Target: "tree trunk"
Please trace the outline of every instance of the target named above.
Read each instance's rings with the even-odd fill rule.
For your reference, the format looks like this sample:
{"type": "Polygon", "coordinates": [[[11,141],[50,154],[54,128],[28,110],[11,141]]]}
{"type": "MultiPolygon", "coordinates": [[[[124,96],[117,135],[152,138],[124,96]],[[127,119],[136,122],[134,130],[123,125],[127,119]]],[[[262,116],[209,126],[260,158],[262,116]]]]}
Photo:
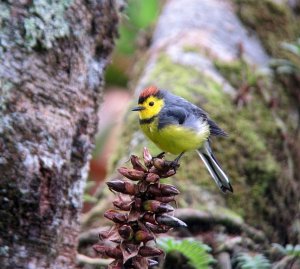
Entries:
{"type": "Polygon", "coordinates": [[[82,203],[82,194],[88,170],[90,155],[98,120],[97,115],[103,82],[103,73],[114,44],[114,39],[117,33],[118,13],[121,8],[120,1],[108,0],[78,0],[48,1],[38,0],[28,1],[2,1],[0,5],[0,52],[1,56],[0,75],[0,198],[0,268],[61,268],[74,268],[75,264],[77,239],[79,228],[78,218],[82,203]]]}

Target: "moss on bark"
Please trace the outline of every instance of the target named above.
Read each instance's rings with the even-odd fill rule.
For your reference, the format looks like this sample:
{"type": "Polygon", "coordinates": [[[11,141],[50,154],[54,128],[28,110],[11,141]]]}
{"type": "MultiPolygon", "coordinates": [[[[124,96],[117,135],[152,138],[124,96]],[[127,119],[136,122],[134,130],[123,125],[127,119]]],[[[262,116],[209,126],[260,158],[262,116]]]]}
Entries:
{"type": "MultiPolygon", "coordinates": [[[[231,210],[242,217],[249,223],[273,234],[270,220],[265,218],[265,206],[268,202],[268,191],[280,176],[281,163],[276,160],[272,147],[277,144],[280,148],[280,137],[278,127],[267,104],[263,100],[258,90],[258,83],[269,79],[257,73],[252,67],[242,60],[230,63],[218,63],[217,66],[221,74],[236,87],[243,81],[253,88],[249,94],[250,101],[238,109],[231,96],[224,92],[222,84],[218,83],[213,79],[205,75],[195,68],[174,62],[168,55],[161,53],[148,77],[148,84],[152,84],[155,80],[155,85],[173,92],[204,108],[217,123],[229,133],[228,138],[213,138],[212,143],[217,157],[225,170],[231,178],[235,191],[234,195],[226,195],[226,203],[231,210]]],[[[181,166],[173,180],[186,195],[181,196],[179,202],[180,206],[188,205],[194,208],[205,208],[210,205],[203,203],[203,197],[197,197],[194,191],[196,187],[198,195],[205,190],[215,194],[217,201],[218,189],[195,152],[189,152],[182,157],[181,166]],[[199,190],[196,185],[200,186],[199,190]],[[189,188],[186,186],[194,186],[189,188]]],[[[117,156],[128,156],[128,143],[133,152],[139,154],[143,146],[150,147],[155,154],[161,152],[138,131],[138,116],[134,113],[129,112],[126,119],[126,124],[122,138],[126,140],[118,152],[117,156]]],[[[225,205],[219,199],[220,206],[225,205]]],[[[170,156],[166,157],[170,159],[174,157],[170,156]]],[[[120,159],[115,156],[114,160],[120,159]]]]}
{"type": "Polygon", "coordinates": [[[280,47],[282,41],[294,41],[299,37],[300,27],[300,17],[293,13],[293,12],[286,3],[277,3],[271,0],[262,0],[258,1],[254,0],[235,0],[238,6],[237,13],[244,24],[254,30],[259,37],[264,46],[271,55],[277,57],[289,57],[280,47]]]}
{"type": "MultiPolygon", "coordinates": [[[[229,135],[227,139],[219,138],[212,139],[216,156],[231,179],[235,193],[224,197],[220,193],[195,152],[188,153],[181,159],[181,167],[175,177],[176,184],[184,193],[180,198],[179,205],[212,210],[212,204],[215,211],[217,203],[224,212],[225,206],[243,218],[250,224],[265,231],[272,240],[286,242],[293,239],[288,229],[294,225],[290,223],[290,219],[296,214],[297,205],[291,204],[288,209],[283,209],[287,193],[291,193],[290,197],[296,197],[293,179],[289,174],[288,163],[292,163],[285,135],[295,132],[295,125],[290,112],[291,102],[286,89],[274,82],[270,72],[263,72],[253,63],[249,63],[247,51],[240,50],[240,55],[226,58],[218,57],[216,53],[207,51],[193,40],[183,41],[179,38],[182,43],[175,45],[173,38],[163,49],[159,48],[152,57],[142,77],[139,87],[154,84],[159,87],[168,90],[189,100],[205,109],[210,115],[229,135]],[[230,84],[236,91],[231,95],[227,93],[225,84],[230,84]],[[196,63],[197,58],[201,63],[199,67],[196,63]],[[272,102],[278,103],[273,108],[272,102]],[[188,59],[194,59],[187,64],[188,59]]],[[[255,30],[269,52],[278,57],[283,55],[279,45],[281,41],[295,39],[300,28],[299,19],[286,7],[275,3],[269,0],[257,1],[237,1],[238,12],[242,21],[255,30]]],[[[135,152],[139,154],[142,146],[150,146],[138,129],[138,115],[129,113],[122,137],[126,141],[118,152],[118,156],[129,156],[128,145],[135,152]]],[[[153,148],[152,153],[160,151],[153,148]]],[[[120,159],[115,156],[114,160],[120,159]]]]}
{"type": "Polygon", "coordinates": [[[7,3],[0,3],[0,27],[1,25],[0,36],[1,40],[0,47],[0,53],[4,52],[6,48],[10,47],[13,42],[30,50],[34,48],[43,49],[49,49],[53,47],[56,39],[68,37],[70,32],[69,24],[65,16],[65,12],[72,4],[73,0],[54,1],[40,0],[34,0],[29,4],[24,3],[19,5],[24,7],[22,14],[14,7],[7,3]],[[10,16],[17,16],[19,18],[13,22],[14,31],[12,31],[12,22],[9,20],[10,16]],[[18,24],[20,27],[16,27],[18,24]]]}

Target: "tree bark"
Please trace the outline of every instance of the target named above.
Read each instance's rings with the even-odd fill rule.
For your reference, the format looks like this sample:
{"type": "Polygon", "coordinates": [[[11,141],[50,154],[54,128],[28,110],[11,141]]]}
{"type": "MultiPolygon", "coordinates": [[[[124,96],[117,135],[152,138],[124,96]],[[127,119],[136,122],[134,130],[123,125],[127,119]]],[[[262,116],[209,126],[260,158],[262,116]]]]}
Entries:
{"type": "Polygon", "coordinates": [[[88,170],[90,155],[98,120],[97,114],[102,91],[104,70],[113,47],[117,32],[118,14],[121,8],[121,1],[107,0],[82,0],[46,1],[40,0],[28,1],[2,1],[0,5],[0,52],[1,56],[0,73],[0,198],[0,268],[75,268],[77,238],[79,227],[78,219],[82,202],[82,194],[88,170]]]}

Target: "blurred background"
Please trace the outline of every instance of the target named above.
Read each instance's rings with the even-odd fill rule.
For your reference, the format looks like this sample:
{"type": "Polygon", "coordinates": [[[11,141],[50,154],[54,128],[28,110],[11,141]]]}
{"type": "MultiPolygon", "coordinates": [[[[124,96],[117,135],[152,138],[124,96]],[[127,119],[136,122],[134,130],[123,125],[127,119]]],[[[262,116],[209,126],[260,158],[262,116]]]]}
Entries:
{"type": "MultiPolygon", "coordinates": [[[[150,261],[154,269],[203,269],[207,268],[228,269],[300,269],[300,137],[300,0],[97,0],[6,0],[0,2],[0,256],[0,268],[66,268],[103,269],[112,261],[109,257],[120,259],[108,269],[123,269],[124,258],[129,258],[125,266],[145,269],[150,261]],[[139,93],[151,85],[170,91],[203,108],[217,124],[229,134],[227,138],[211,137],[212,148],[222,167],[231,180],[234,193],[226,194],[220,191],[195,152],[189,152],[180,159],[180,168],[171,177],[159,164],[155,169],[160,181],[141,165],[133,154],[141,157],[146,146],[154,157],[161,151],[140,132],[137,113],[129,111],[136,104],[139,93]],[[88,166],[90,171],[84,193],[84,206],[81,212],[82,193],[88,166]],[[130,178],[128,169],[134,173],[136,182],[124,182],[124,177],[130,178]],[[157,258],[163,251],[167,256],[157,258]]],[[[155,163],[146,153],[148,167],[155,163]]],[[[166,154],[165,160],[174,160],[174,156],[166,154]]]]}
{"type": "Polygon", "coordinates": [[[90,165],[90,172],[86,190],[84,207],[83,212],[87,212],[97,200],[93,195],[106,178],[111,154],[116,150],[117,142],[120,137],[123,120],[129,105],[133,100],[134,87],[132,88],[134,74],[138,74],[141,70],[138,70],[139,66],[135,65],[146,51],[150,44],[152,35],[156,21],[163,5],[164,1],[154,0],[141,1],[139,0],[129,0],[122,16],[119,31],[119,37],[116,42],[116,46],[112,55],[111,62],[107,68],[105,78],[105,87],[103,97],[103,102],[99,114],[99,131],[96,138],[95,147],[90,165]]]}
{"type": "MultiPolygon", "coordinates": [[[[171,241],[161,241],[160,246],[168,253],[166,263],[159,268],[264,268],[300,269],[300,208],[299,175],[296,168],[300,165],[299,113],[300,100],[300,1],[250,0],[222,1],[202,1],[199,13],[197,1],[193,1],[196,11],[193,18],[186,16],[184,1],[172,8],[172,1],[145,0],[129,0],[123,12],[118,38],[110,64],[106,71],[106,84],[99,116],[99,129],[90,166],[89,180],[85,191],[83,215],[83,231],[109,224],[100,217],[109,204],[102,201],[111,195],[105,192],[105,181],[116,177],[115,170],[117,166],[126,163],[126,156],[133,151],[138,154],[144,145],[153,147],[142,139],[137,139],[139,145],[132,148],[128,141],[132,141],[137,129],[136,120],[127,114],[129,107],[135,104],[137,97],[136,92],[150,83],[166,88],[204,107],[230,135],[228,140],[215,143],[214,148],[233,181],[234,194],[230,196],[221,196],[194,155],[184,157],[182,166],[185,171],[180,171],[177,178],[184,178],[184,183],[173,180],[182,193],[177,205],[185,209],[197,209],[183,214],[190,227],[188,231],[173,231],[171,241]],[[193,255],[189,256],[185,250],[191,247],[204,252],[205,265],[199,266],[193,255]],[[183,39],[172,34],[180,29],[183,36],[185,27],[187,32],[183,39]],[[193,245],[183,240],[186,236],[193,239],[193,245]],[[121,138],[126,145],[120,150],[121,138]],[[178,15],[171,16],[172,12],[178,15]]],[[[88,256],[92,254],[80,245],[80,250],[88,256]]]]}

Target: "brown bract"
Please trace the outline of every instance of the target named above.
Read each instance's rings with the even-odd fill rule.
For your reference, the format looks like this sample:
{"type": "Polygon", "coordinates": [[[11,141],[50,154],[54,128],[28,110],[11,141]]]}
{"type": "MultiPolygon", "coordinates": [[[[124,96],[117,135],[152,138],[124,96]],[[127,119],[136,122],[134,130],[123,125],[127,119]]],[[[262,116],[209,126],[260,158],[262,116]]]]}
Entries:
{"type": "Polygon", "coordinates": [[[109,265],[108,269],[146,269],[157,264],[156,260],[150,258],[157,257],[163,254],[162,250],[155,247],[155,238],[157,234],[165,233],[174,227],[186,227],[185,223],[170,215],[175,209],[168,203],[175,202],[174,197],[180,193],[174,186],[167,184],[161,184],[160,179],[174,175],[176,171],[172,162],[164,160],[163,156],[153,158],[145,147],[143,155],[144,165],[137,156],[132,155],[130,159],[133,168],[122,167],[118,169],[119,173],[130,180],[119,179],[113,180],[107,183],[111,191],[119,193],[113,203],[116,209],[110,209],[105,212],[104,216],[115,223],[110,230],[99,235],[100,241],[94,248],[98,255],[104,258],[114,258],[113,263],[109,265]]]}

